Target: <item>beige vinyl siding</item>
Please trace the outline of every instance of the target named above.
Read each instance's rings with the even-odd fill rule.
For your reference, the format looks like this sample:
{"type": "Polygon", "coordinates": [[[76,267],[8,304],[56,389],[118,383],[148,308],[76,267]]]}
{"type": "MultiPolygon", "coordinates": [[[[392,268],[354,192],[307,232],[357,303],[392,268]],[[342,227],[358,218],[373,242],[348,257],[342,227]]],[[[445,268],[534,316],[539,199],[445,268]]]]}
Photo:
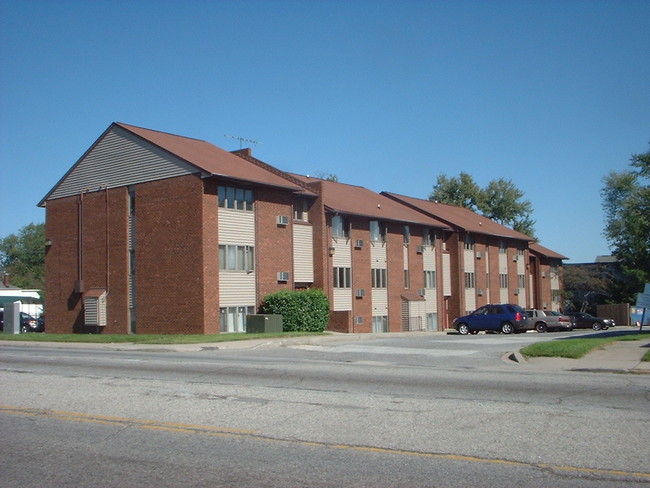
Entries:
{"type": "Polygon", "coordinates": [[[436,270],[436,253],[435,248],[425,247],[425,248],[422,254],[423,258],[423,267],[425,271],[427,270],[431,271],[436,270]]]}
{"type": "Polygon", "coordinates": [[[332,257],[332,263],[334,267],[351,267],[352,260],[350,243],[345,239],[340,239],[336,240],[333,240],[331,245],[334,249],[334,254],[332,257]]]}
{"type": "MultiPolygon", "coordinates": [[[[337,239],[333,239],[331,245],[334,249],[334,254],[332,257],[332,261],[333,267],[351,268],[352,264],[351,247],[348,239],[342,238],[337,239]]],[[[333,311],[348,311],[352,309],[354,283],[352,283],[350,288],[335,288],[333,291],[333,311]]]]}
{"type": "MultiPolygon", "coordinates": [[[[229,244],[255,246],[255,216],[253,212],[224,208],[218,208],[218,216],[219,244],[229,244]]],[[[220,270],[219,298],[221,307],[252,305],[256,303],[256,272],[220,270]]]]}
{"type": "Polygon", "coordinates": [[[386,288],[379,289],[377,288],[373,288],[371,293],[372,301],[372,316],[381,316],[388,315],[388,293],[386,288]]]}
{"type": "MultiPolygon", "coordinates": [[[[463,257],[463,264],[465,273],[475,273],[475,254],[474,249],[469,250],[464,248],[463,257]]],[[[465,311],[472,311],[476,309],[476,288],[465,288],[465,311]]]]}
{"type": "MultiPolygon", "coordinates": [[[[526,276],[525,255],[523,254],[518,254],[517,269],[517,274],[521,276],[526,276]]],[[[522,308],[526,308],[527,303],[526,302],[526,287],[519,289],[519,294],[517,298],[518,300],[518,305],[522,307],[522,308]]]]}
{"type": "Polygon", "coordinates": [[[443,274],[442,278],[443,288],[443,292],[444,296],[451,296],[451,289],[452,291],[451,282],[451,259],[449,253],[443,253],[442,257],[443,267],[443,274]]]}
{"type": "Polygon", "coordinates": [[[255,273],[249,273],[238,271],[220,271],[219,301],[220,307],[238,306],[245,304],[255,305],[256,301],[255,280],[255,273]]]}
{"type": "Polygon", "coordinates": [[[386,248],[385,243],[381,242],[371,242],[371,268],[386,268],[387,259],[386,248]]]}
{"type": "Polygon", "coordinates": [[[333,311],[347,311],[352,310],[352,297],[353,289],[341,289],[335,288],[333,291],[333,311]]]}
{"type": "Polygon", "coordinates": [[[218,218],[219,222],[218,227],[220,244],[233,244],[255,246],[255,216],[253,212],[224,208],[218,208],[218,218]]]}
{"type": "MultiPolygon", "coordinates": [[[[499,274],[508,274],[508,253],[500,253],[499,256],[499,265],[498,263],[499,270],[499,274]]],[[[499,303],[508,303],[509,301],[508,293],[508,289],[499,287],[499,303]]]]}
{"type": "MultiPolygon", "coordinates": [[[[436,249],[428,246],[426,246],[423,252],[423,265],[424,271],[436,271],[437,268],[436,263],[436,249]]],[[[437,292],[433,289],[429,289],[425,295],[425,313],[437,313],[437,292]]],[[[438,273],[436,273],[436,281],[439,281],[438,273]]],[[[439,284],[436,283],[436,290],[439,284]]]]}
{"type": "Polygon", "coordinates": [[[293,248],[294,270],[294,282],[305,283],[311,283],[314,281],[313,250],[313,229],[311,225],[299,225],[293,224],[293,248]]]}
{"type": "Polygon", "coordinates": [[[100,188],[113,188],[186,175],[200,172],[196,168],[147,142],[143,141],[134,135],[118,126],[114,126],[77,163],[64,177],[51,192],[47,199],[55,199],[79,194],[83,191],[96,191],[100,188]]]}

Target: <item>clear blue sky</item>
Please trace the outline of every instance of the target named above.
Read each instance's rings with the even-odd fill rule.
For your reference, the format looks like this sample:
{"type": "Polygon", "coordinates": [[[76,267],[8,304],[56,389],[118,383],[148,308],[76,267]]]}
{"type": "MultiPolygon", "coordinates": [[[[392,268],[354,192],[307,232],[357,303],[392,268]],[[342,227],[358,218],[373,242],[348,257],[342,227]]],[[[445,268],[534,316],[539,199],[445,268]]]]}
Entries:
{"type": "Polygon", "coordinates": [[[0,0],[0,159],[2,182],[0,197],[0,238],[16,232],[27,223],[45,221],[45,211],[35,206],[114,120],[206,140],[228,150],[239,149],[239,142],[224,137],[225,133],[260,141],[253,154],[283,170],[313,175],[334,173],[343,182],[427,199],[439,173],[456,176],[462,171],[472,175],[480,187],[497,178],[511,179],[532,203],[539,243],[571,258],[568,262],[587,262],[609,251],[603,236],[602,178],[611,171],[627,170],[631,154],[648,151],[650,139],[650,0],[576,1],[305,1],[210,1],[166,0],[46,1],[0,0]]]}

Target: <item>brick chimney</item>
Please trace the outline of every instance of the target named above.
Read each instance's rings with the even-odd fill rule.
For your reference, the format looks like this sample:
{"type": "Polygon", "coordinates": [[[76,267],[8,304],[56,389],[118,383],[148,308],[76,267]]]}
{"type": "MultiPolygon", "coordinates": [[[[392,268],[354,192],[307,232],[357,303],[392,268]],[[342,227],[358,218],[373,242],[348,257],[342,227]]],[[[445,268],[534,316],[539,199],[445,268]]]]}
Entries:
{"type": "Polygon", "coordinates": [[[9,273],[5,272],[4,275],[3,279],[3,283],[6,288],[10,288],[9,273]]]}

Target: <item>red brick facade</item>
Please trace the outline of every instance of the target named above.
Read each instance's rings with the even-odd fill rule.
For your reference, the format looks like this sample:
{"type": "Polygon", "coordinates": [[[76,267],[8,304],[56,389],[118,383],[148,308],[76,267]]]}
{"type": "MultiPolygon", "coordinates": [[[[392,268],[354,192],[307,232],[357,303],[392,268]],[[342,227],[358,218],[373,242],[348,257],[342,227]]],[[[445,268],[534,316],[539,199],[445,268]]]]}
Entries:
{"type": "MultiPolygon", "coordinates": [[[[219,185],[236,185],[254,190],[254,282],[255,304],[258,308],[265,296],[278,290],[309,286],[322,289],[333,298],[332,215],[331,205],[340,203],[342,195],[363,208],[363,198],[374,200],[362,210],[347,212],[351,266],[351,309],[331,312],[329,330],[364,333],[373,331],[372,272],[370,221],[379,219],[386,228],[386,263],[389,331],[395,332],[403,330],[403,311],[424,301],[424,230],[435,233],[436,287],[425,290],[436,295],[438,330],[449,326],[454,317],[465,313],[467,298],[475,299],[475,307],[500,300],[499,247],[502,237],[473,231],[475,290],[465,287],[464,241],[468,233],[454,224],[441,223],[411,202],[396,203],[362,188],[285,174],[253,158],[248,151],[234,156],[214,148],[214,157],[235,172],[241,171],[240,166],[248,164],[258,181],[230,180],[205,171],[113,187],[82,187],[74,196],[46,197],[46,276],[48,333],[90,332],[84,317],[84,295],[90,290],[106,290],[107,300],[105,333],[159,333],[208,334],[223,331],[221,322],[219,244],[219,185]],[[294,283],[294,226],[309,226],[313,240],[313,283],[294,283]],[[294,221],[294,205],[298,198],[309,201],[308,222],[294,221]],[[277,279],[279,271],[290,273],[287,281],[277,279]],[[410,237],[407,244],[404,238],[404,226],[409,225],[410,237]],[[288,216],[288,225],[278,224],[278,216],[288,216]],[[130,236],[130,215],[133,208],[134,234],[130,236]],[[449,256],[450,270],[443,265],[443,255],[449,256]],[[131,279],[133,283],[133,310],[130,302],[131,279]],[[400,219],[401,207],[409,218],[400,219]],[[445,293],[444,282],[450,283],[449,293],[445,293]],[[373,202],[384,198],[382,206],[373,202]]],[[[526,247],[526,240],[507,239],[508,300],[516,304],[521,297],[513,291],[520,287],[528,307],[551,308],[554,290],[560,288],[557,270],[563,257],[538,246],[517,258],[526,262],[524,287],[517,280],[523,269],[516,259],[518,249],[526,247]]],[[[133,130],[141,137],[152,137],[158,145],[168,144],[189,159],[194,155],[196,141],[121,125],[121,130],[133,130]]],[[[206,148],[202,143],[197,157],[203,162],[206,148]]],[[[444,206],[435,204],[432,209],[444,211],[444,206]]]]}

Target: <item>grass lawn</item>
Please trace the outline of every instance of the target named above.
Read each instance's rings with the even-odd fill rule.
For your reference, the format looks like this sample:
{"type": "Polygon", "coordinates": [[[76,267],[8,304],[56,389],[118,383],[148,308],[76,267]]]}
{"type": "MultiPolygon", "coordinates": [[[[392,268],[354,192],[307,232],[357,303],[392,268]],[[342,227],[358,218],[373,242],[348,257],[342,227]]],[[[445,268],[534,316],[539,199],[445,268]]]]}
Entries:
{"type": "MultiPolygon", "coordinates": [[[[616,341],[633,341],[650,338],[650,333],[644,333],[640,334],[634,334],[596,338],[574,338],[555,340],[533,344],[524,348],[520,351],[524,356],[531,357],[560,357],[577,359],[582,357],[594,349],[603,347],[616,341]]],[[[644,356],[643,361],[650,361],[650,350],[644,356]]]]}
{"type": "Polygon", "coordinates": [[[38,333],[16,334],[0,334],[0,340],[19,341],[48,342],[104,343],[131,343],[154,344],[184,344],[211,343],[257,339],[293,337],[315,335],[324,335],[324,333],[300,332],[285,332],[283,333],[236,333],[201,335],[197,334],[187,335],[163,334],[135,334],[131,335],[123,334],[56,334],[38,333]]]}

